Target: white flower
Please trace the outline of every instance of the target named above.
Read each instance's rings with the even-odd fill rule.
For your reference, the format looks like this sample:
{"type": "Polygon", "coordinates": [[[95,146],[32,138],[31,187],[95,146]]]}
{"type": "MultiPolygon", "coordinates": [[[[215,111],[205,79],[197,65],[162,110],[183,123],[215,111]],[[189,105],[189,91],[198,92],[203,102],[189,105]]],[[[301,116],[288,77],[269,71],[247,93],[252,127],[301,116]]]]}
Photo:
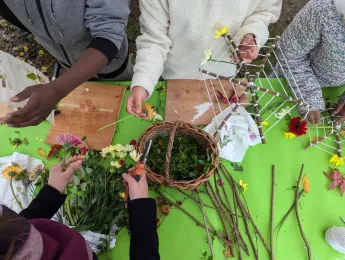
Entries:
{"type": "Polygon", "coordinates": [[[112,154],[112,151],[110,147],[105,147],[107,148],[103,148],[101,152],[101,154],[103,158],[107,157],[107,156],[112,154]]]}
{"type": "Polygon", "coordinates": [[[278,119],[283,119],[286,115],[290,114],[288,115],[291,115],[291,108],[290,106],[286,106],[286,107],[280,110],[280,112],[276,113],[275,112],[275,117],[278,119]]]}
{"type": "Polygon", "coordinates": [[[120,144],[116,144],[114,147],[114,151],[119,152],[124,151],[124,146],[120,144]]]}
{"type": "Polygon", "coordinates": [[[163,121],[163,120],[162,116],[155,112],[154,113],[152,119],[152,121],[163,121]]]}
{"type": "Polygon", "coordinates": [[[117,169],[121,168],[121,167],[120,163],[116,161],[117,162],[112,161],[114,162],[111,162],[111,166],[117,168],[117,169]]]}
{"type": "Polygon", "coordinates": [[[135,150],[135,146],[131,145],[126,145],[124,149],[126,152],[131,152],[135,150]]]}
{"type": "Polygon", "coordinates": [[[130,155],[131,159],[135,161],[136,162],[138,162],[141,156],[141,154],[138,154],[136,150],[135,150],[131,152],[130,151],[129,157],[130,155]]]}
{"type": "Polygon", "coordinates": [[[116,155],[118,157],[121,159],[127,156],[127,153],[125,152],[117,152],[116,155]]]}
{"type": "Polygon", "coordinates": [[[203,65],[207,64],[207,62],[211,59],[212,55],[212,50],[210,49],[208,49],[204,51],[204,59],[202,61],[201,65],[203,65]]]}

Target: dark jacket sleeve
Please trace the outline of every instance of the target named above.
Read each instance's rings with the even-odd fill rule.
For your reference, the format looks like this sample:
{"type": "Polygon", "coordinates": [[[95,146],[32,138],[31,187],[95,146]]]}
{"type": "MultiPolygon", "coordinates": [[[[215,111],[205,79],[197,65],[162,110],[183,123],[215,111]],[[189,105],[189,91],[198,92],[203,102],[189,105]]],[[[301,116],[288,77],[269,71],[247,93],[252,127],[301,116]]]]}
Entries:
{"type": "Polygon", "coordinates": [[[29,220],[32,219],[42,218],[46,218],[51,219],[57,212],[63,204],[67,196],[67,195],[59,193],[57,190],[46,184],[41,190],[35,199],[31,202],[29,206],[19,214],[29,220]]]}
{"type": "Polygon", "coordinates": [[[3,18],[8,22],[19,28],[28,32],[29,32],[28,30],[19,20],[9,8],[4,2],[3,0],[0,0],[0,16],[3,18]]]}
{"type": "Polygon", "coordinates": [[[159,250],[159,244],[157,232],[157,221],[156,223],[157,216],[156,201],[153,199],[138,199],[129,202],[128,206],[129,214],[129,225],[131,233],[130,246],[130,260],[156,260],[160,259],[159,250]]]}

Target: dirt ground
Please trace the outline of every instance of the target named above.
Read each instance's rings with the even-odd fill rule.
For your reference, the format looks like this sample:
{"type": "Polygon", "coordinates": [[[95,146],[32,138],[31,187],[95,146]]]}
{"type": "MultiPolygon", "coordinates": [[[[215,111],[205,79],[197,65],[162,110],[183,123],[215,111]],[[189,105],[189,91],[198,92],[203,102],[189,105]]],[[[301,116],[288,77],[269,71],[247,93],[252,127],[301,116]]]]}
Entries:
{"type": "MultiPolygon", "coordinates": [[[[2,19],[0,21],[0,36],[0,50],[7,52],[31,64],[49,76],[52,75],[53,66],[55,62],[54,58],[48,53],[38,44],[36,43],[31,35],[12,26],[2,19]]],[[[296,14],[309,0],[283,0],[283,9],[282,14],[278,22],[270,26],[271,36],[281,35],[285,29],[292,20],[296,14]]],[[[139,0],[132,0],[131,8],[132,12],[128,23],[127,32],[130,52],[134,61],[136,52],[135,41],[136,37],[140,34],[140,30],[138,21],[140,16],[139,0]]]]}

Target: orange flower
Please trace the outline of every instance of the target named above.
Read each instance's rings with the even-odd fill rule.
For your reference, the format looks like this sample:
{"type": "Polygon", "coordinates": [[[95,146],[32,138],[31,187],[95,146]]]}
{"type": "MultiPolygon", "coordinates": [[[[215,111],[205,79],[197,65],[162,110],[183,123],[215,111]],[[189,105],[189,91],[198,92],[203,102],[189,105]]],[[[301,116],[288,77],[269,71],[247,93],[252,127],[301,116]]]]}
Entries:
{"type": "Polygon", "coordinates": [[[306,191],[306,193],[310,192],[310,182],[308,176],[304,176],[303,180],[302,181],[302,187],[305,193],[306,191]]]}
{"type": "Polygon", "coordinates": [[[163,205],[160,209],[160,211],[163,215],[168,216],[170,213],[170,209],[172,208],[168,205],[163,205]]]}
{"type": "Polygon", "coordinates": [[[142,112],[146,114],[146,118],[149,119],[151,119],[153,117],[154,113],[154,109],[147,103],[143,105],[142,108],[142,112]]]}
{"type": "Polygon", "coordinates": [[[6,179],[10,179],[12,177],[15,179],[17,175],[21,173],[22,171],[22,169],[18,166],[9,166],[2,171],[2,176],[6,179]]]}

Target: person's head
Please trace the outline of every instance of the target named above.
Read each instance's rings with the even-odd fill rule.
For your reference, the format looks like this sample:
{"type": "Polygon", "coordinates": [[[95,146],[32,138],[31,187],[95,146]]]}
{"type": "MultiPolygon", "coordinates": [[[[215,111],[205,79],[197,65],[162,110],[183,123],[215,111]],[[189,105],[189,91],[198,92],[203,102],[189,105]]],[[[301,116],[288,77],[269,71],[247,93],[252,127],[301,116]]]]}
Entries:
{"type": "Polygon", "coordinates": [[[17,214],[3,205],[0,205],[0,260],[6,260],[13,259],[13,257],[20,249],[28,238],[30,233],[30,225],[27,220],[17,214]]]}

